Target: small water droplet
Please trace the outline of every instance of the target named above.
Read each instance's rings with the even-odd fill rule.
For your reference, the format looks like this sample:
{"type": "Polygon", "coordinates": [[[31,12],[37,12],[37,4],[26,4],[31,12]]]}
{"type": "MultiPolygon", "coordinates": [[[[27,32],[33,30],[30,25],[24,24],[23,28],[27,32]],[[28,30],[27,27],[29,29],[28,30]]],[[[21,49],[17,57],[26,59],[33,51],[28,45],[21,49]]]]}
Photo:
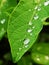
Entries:
{"type": "Polygon", "coordinates": [[[45,56],[45,59],[48,60],[49,60],[49,56],[45,56]]]}
{"type": "Polygon", "coordinates": [[[38,10],[39,11],[42,9],[39,7],[38,10]]]}
{"type": "Polygon", "coordinates": [[[27,46],[29,45],[25,45],[25,48],[29,47],[27,46]]]}
{"type": "Polygon", "coordinates": [[[3,19],[2,21],[1,19],[1,24],[4,24],[5,23],[5,19],[3,19]]]}
{"type": "Polygon", "coordinates": [[[39,18],[37,14],[35,17],[34,15],[34,19],[37,20],[39,18]]]}
{"type": "Polygon", "coordinates": [[[45,6],[49,5],[49,1],[45,1],[47,2],[44,2],[44,6],[45,6]]]}
{"type": "Polygon", "coordinates": [[[32,25],[32,22],[30,20],[29,25],[32,25]]]}
{"type": "Polygon", "coordinates": [[[29,34],[31,31],[32,33],[32,29],[28,29],[29,34]]]}
{"type": "Polygon", "coordinates": [[[24,42],[25,45],[29,43],[30,41],[30,39],[25,39],[24,42]]]}
{"type": "Polygon", "coordinates": [[[37,5],[35,8],[35,11],[38,7],[37,5]]]}

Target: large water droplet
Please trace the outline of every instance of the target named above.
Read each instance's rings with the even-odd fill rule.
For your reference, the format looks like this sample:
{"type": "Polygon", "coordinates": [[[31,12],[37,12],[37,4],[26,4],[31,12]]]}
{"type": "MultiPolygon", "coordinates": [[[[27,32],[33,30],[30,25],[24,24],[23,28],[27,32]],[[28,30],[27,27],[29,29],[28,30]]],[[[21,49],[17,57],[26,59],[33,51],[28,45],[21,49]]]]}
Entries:
{"type": "Polygon", "coordinates": [[[24,41],[24,45],[28,44],[30,41],[30,39],[25,39],[24,41]]]}
{"type": "Polygon", "coordinates": [[[39,18],[37,14],[35,17],[34,15],[34,19],[37,20],[39,18]]]}
{"type": "Polygon", "coordinates": [[[28,29],[29,34],[31,31],[32,33],[32,29],[28,29]]]}
{"type": "Polygon", "coordinates": [[[49,1],[45,1],[47,2],[44,2],[44,6],[45,6],[49,5],[49,1]]]}
{"type": "Polygon", "coordinates": [[[5,19],[3,19],[2,21],[1,19],[1,24],[4,24],[5,23],[5,19]]]}

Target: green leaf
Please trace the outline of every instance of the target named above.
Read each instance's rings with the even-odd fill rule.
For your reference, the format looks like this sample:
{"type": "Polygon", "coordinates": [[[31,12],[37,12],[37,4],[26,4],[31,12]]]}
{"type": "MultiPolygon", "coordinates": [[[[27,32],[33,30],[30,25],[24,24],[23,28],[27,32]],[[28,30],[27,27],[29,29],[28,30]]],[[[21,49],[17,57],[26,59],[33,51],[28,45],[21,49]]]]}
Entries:
{"type": "Polygon", "coordinates": [[[38,1],[38,2],[35,0],[36,1],[32,0],[20,0],[20,1],[16,7],[14,9],[9,20],[8,27],[8,32],[7,30],[8,34],[9,41],[10,43],[11,51],[14,62],[18,61],[24,54],[26,51],[27,53],[27,51],[33,44],[36,40],[38,35],[41,30],[43,26],[43,25],[42,21],[43,22],[46,16],[47,18],[49,15],[49,11],[46,9],[49,8],[48,4],[47,6],[44,5],[45,1],[46,0],[40,1],[42,2],[38,1]],[[43,13],[44,12],[46,13],[43,13]]]}
{"type": "Polygon", "coordinates": [[[44,64],[44,65],[49,63],[49,43],[41,43],[37,44],[34,44],[32,48],[32,58],[35,62],[40,64],[44,64]]]}
{"type": "Polygon", "coordinates": [[[14,0],[0,0],[0,40],[5,33],[7,29],[8,20],[10,15],[9,16],[9,11],[11,13],[12,12],[11,8],[12,10],[17,4],[17,0],[12,1],[14,0]],[[8,12],[8,13],[7,14],[7,12],[8,12]]]}

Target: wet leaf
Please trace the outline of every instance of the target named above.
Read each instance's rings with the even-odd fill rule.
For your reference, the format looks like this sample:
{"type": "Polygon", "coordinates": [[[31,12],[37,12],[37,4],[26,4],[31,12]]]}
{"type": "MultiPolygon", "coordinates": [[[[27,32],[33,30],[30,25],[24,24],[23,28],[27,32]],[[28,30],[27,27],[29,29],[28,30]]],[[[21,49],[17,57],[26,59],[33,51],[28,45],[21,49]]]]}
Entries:
{"type": "Polygon", "coordinates": [[[49,16],[49,10],[46,10],[49,8],[49,4],[45,6],[45,0],[41,1],[37,1],[39,2],[32,0],[20,0],[20,1],[16,7],[14,9],[9,20],[8,27],[8,32],[7,30],[8,34],[9,41],[10,43],[11,51],[14,62],[18,61],[24,54],[26,52],[27,52],[28,49],[31,48],[31,47],[36,40],[38,35],[42,29],[43,25],[43,23],[42,23],[45,19],[45,18],[49,16]]]}

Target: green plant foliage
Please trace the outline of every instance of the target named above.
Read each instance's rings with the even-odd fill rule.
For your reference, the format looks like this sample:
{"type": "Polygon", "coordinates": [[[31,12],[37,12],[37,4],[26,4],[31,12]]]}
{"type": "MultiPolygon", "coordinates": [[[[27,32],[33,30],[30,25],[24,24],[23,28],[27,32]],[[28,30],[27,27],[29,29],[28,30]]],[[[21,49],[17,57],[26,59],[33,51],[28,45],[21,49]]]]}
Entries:
{"type": "Polygon", "coordinates": [[[45,19],[49,16],[49,12],[48,7],[49,9],[49,5],[48,1],[42,0],[43,1],[37,0],[38,1],[34,0],[20,0],[20,1],[16,7],[14,9],[10,17],[8,25],[8,36],[10,44],[11,50],[12,55],[14,62],[18,61],[28,49],[32,46],[36,39],[43,26],[43,23],[41,22],[45,21],[45,19]]]}
{"type": "MultiPolygon", "coordinates": [[[[19,61],[20,60],[21,61],[22,60],[21,57],[29,50],[36,40],[39,34],[43,27],[43,25],[49,25],[49,23],[45,22],[46,19],[49,18],[49,0],[0,0],[0,41],[6,32],[7,34],[5,35],[9,37],[6,38],[8,38],[11,50],[12,58],[15,63],[19,61]]],[[[41,50],[43,49],[41,49],[38,54],[37,50],[36,51],[36,52],[31,55],[35,56],[38,55],[39,54],[39,55],[41,59],[42,60],[45,58],[45,55],[48,55],[48,50],[49,52],[48,48],[46,51],[46,47],[47,48],[45,44],[44,44],[40,46],[43,46],[44,52],[41,50]],[[42,55],[42,59],[41,56],[42,55]],[[41,54],[40,53],[41,53],[43,54],[41,54]]],[[[47,64],[49,60],[47,62],[46,58],[44,61],[42,61],[41,61],[37,63],[41,63],[42,65],[42,62],[44,63],[43,64],[46,64],[47,64]]],[[[7,57],[8,61],[10,57],[10,54],[8,59],[8,53],[7,56],[5,54],[5,60],[7,57]]],[[[34,50],[37,48],[32,47],[35,48],[32,50],[34,50]]],[[[23,59],[26,59],[24,56],[23,59]]],[[[26,64],[28,61],[25,61],[26,64]]],[[[23,65],[24,60],[22,63],[23,65]]],[[[34,61],[34,56],[33,59],[34,61]]],[[[37,61],[37,59],[35,60],[37,61]]]]}
{"type": "Polygon", "coordinates": [[[39,64],[42,64],[47,65],[45,64],[49,65],[49,43],[40,43],[38,44],[34,44],[32,48],[32,58],[35,62],[39,64]]]}
{"type": "Polygon", "coordinates": [[[12,1],[14,0],[0,0],[0,40],[5,33],[7,29],[8,20],[10,15],[9,16],[9,11],[11,13],[13,8],[17,5],[17,0],[12,1]]]}

